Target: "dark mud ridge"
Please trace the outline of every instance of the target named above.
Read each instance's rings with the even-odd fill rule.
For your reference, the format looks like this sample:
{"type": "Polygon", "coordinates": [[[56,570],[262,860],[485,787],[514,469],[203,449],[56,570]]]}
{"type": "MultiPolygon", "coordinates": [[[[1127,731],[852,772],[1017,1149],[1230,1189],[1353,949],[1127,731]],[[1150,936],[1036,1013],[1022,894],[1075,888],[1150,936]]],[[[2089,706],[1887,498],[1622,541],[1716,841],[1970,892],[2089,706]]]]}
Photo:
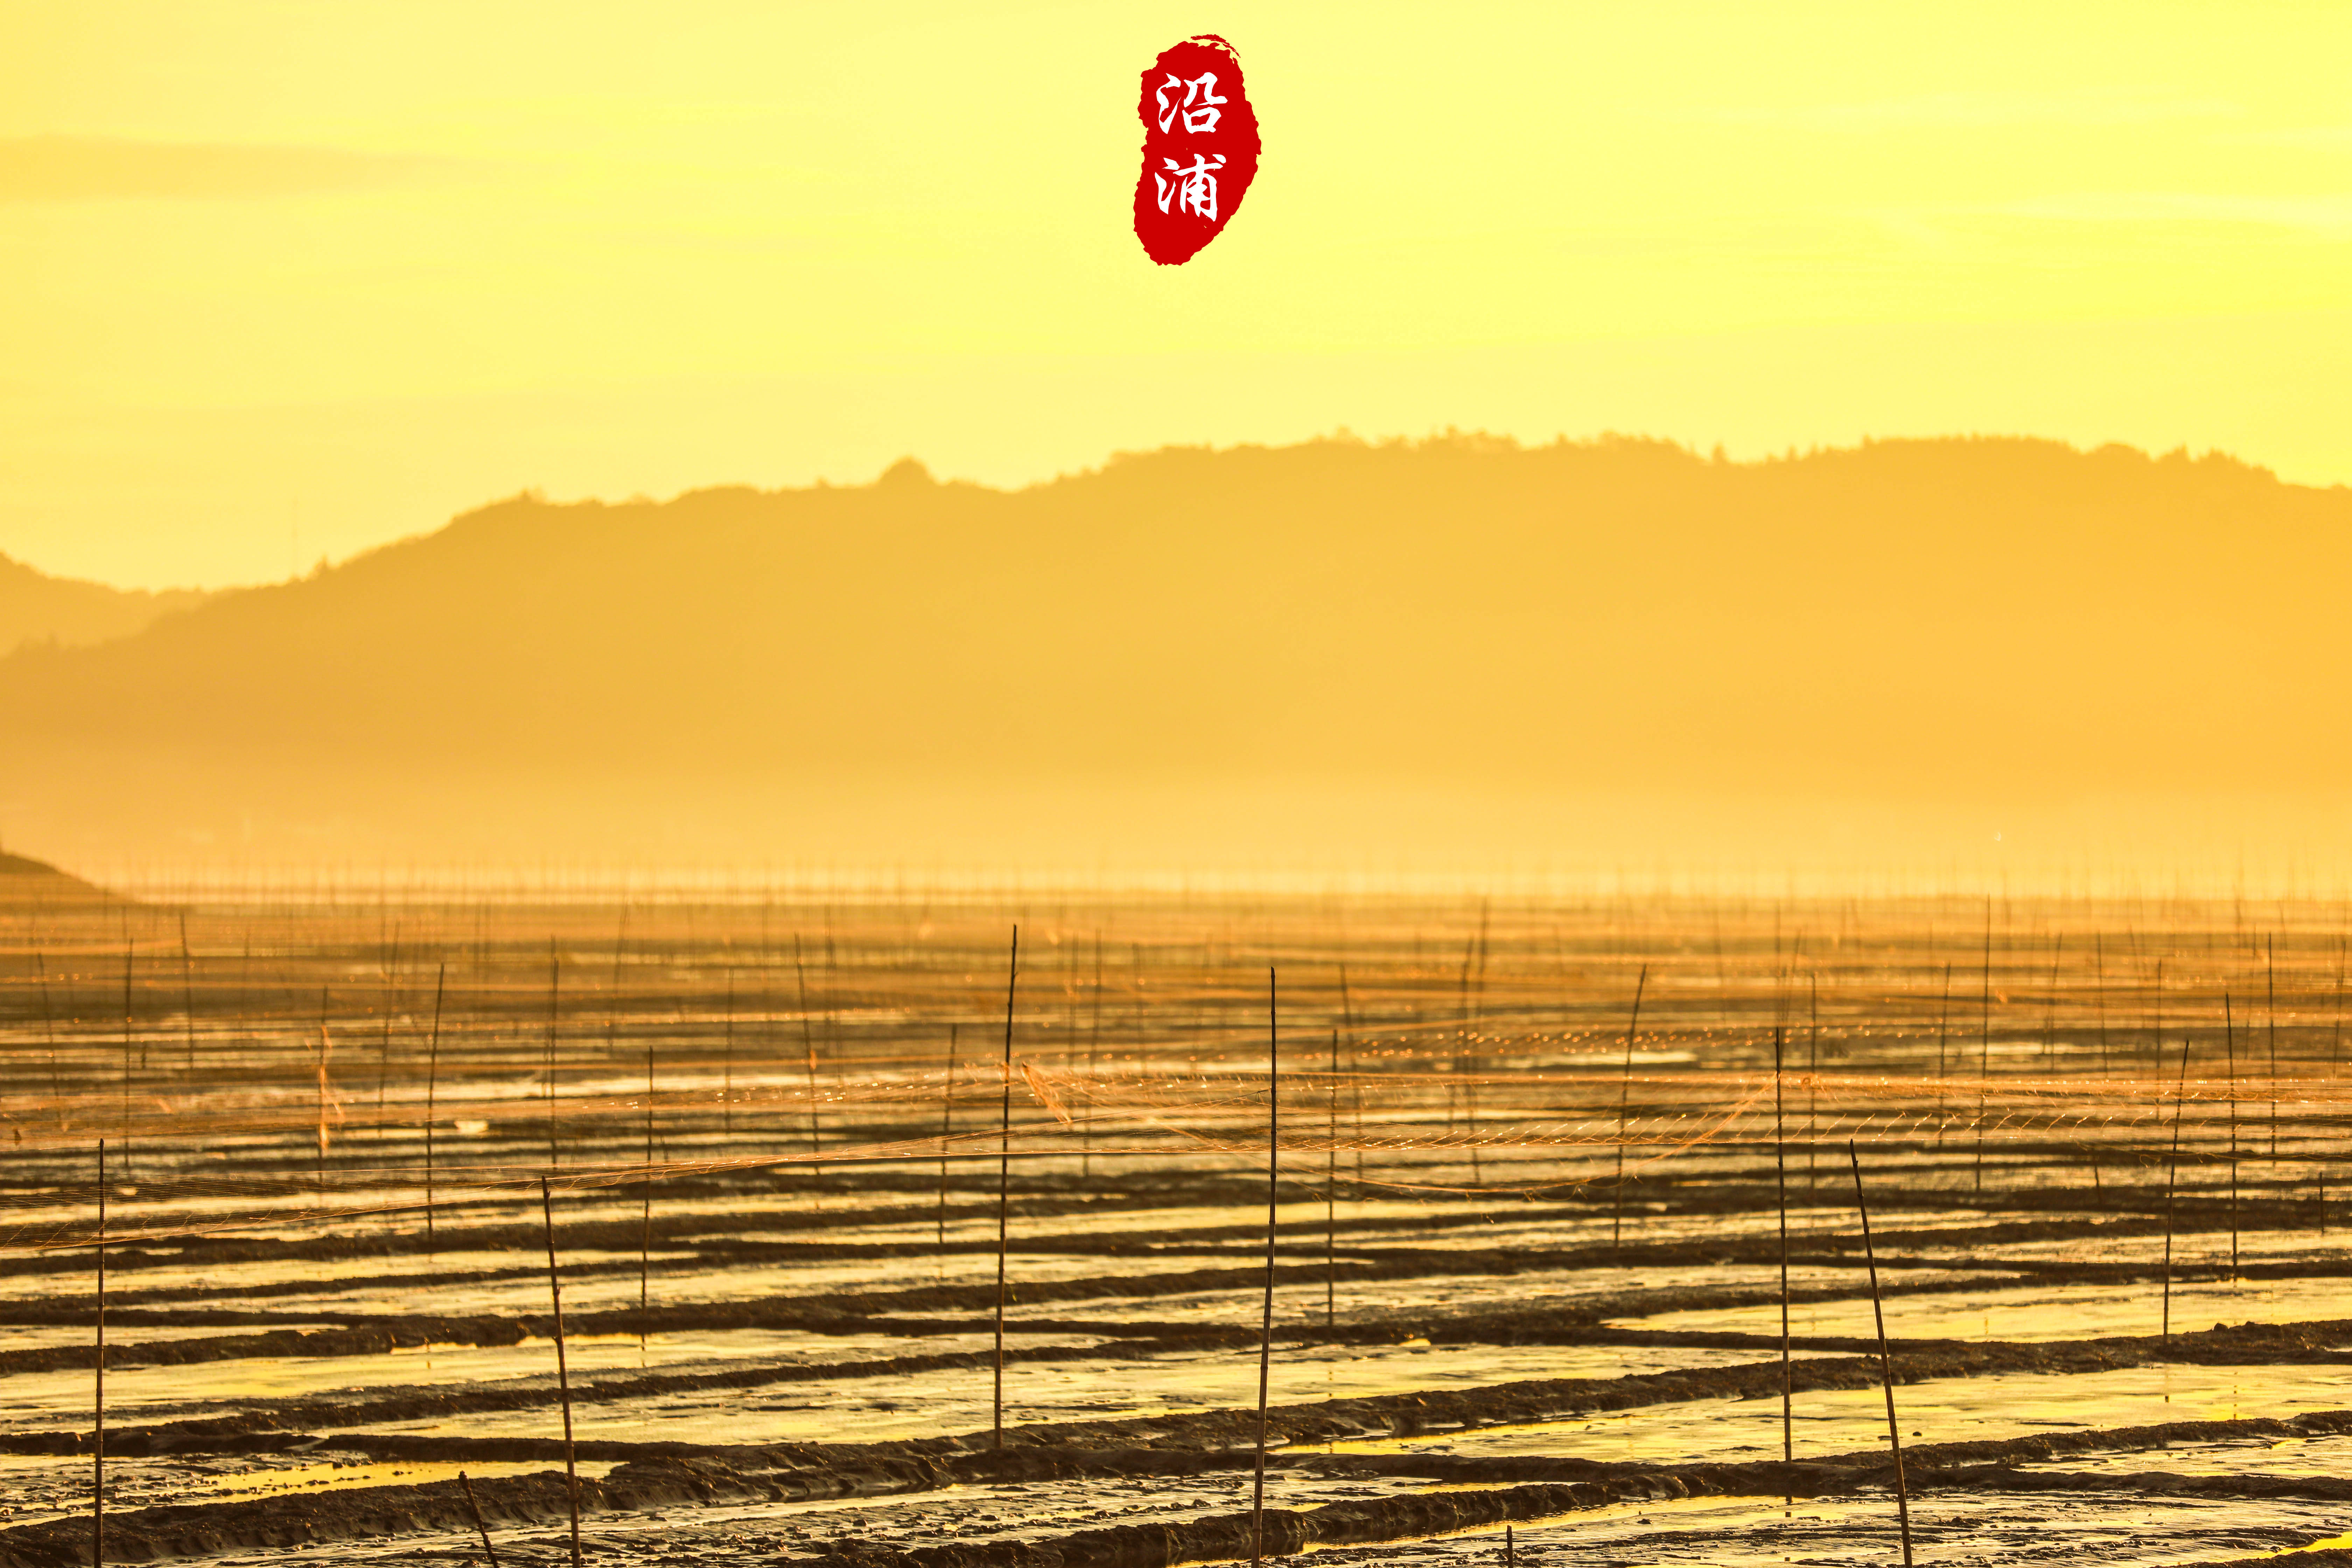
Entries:
{"type": "MultiPolygon", "coordinates": [[[[929,1491],[951,1484],[1232,1470],[1249,1465],[1254,1416],[1227,1409],[1153,1418],[1015,1427],[1000,1452],[986,1436],[870,1445],[719,1446],[582,1443],[581,1457],[622,1461],[604,1481],[582,1481],[583,1509],[592,1512],[929,1491]]],[[[1619,1464],[1564,1458],[1428,1455],[1328,1456],[1277,1454],[1276,1463],[1314,1473],[1423,1477],[1495,1489],[1348,1502],[1267,1516],[1269,1549],[1396,1540],[1485,1524],[1549,1517],[1620,1501],[1710,1495],[1824,1496],[1886,1487],[1892,1473],[1883,1455],[1866,1454],[1800,1463],[1619,1464]]],[[[2195,1423],[1919,1447],[1910,1456],[1916,1489],[2066,1489],[2352,1501],[2352,1484],[2327,1479],[2074,1473],[2021,1468],[2073,1454],[2157,1448],[2174,1442],[2352,1433],[2352,1411],[2285,1419],[2195,1423]]],[[[467,1529],[461,1489],[437,1482],[130,1510],[109,1518],[110,1556],[143,1561],[467,1529]]],[[[1531,1423],[1586,1411],[1704,1397],[1777,1395],[1782,1369],[1777,1363],[1606,1380],[1567,1380],[1281,1407],[1268,1415],[1274,1439],[1287,1444],[1531,1423]]],[[[2021,1371],[2090,1372],[2169,1356],[2229,1363],[2307,1357],[2352,1331],[2350,1322],[2221,1330],[2174,1340],[1948,1347],[1907,1356],[1897,1370],[1906,1379],[2021,1371]]],[[[1081,1532],[1063,1540],[835,1552],[837,1563],[933,1568],[1059,1563],[1171,1563],[1247,1554],[1246,1518],[1228,1516],[1081,1532]]],[[[318,1447],[391,1458],[556,1460],[562,1449],[555,1441],[295,1432],[264,1413],[111,1435],[115,1454],[318,1447]]],[[[484,1513],[496,1524],[544,1524],[567,1515],[563,1478],[554,1473],[476,1482],[484,1513]]],[[[0,1567],[86,1561],[89,1525],[77,1519],[0,1530],[0,1567]]],[[[1790,1369],[1798,1389],[1871,1386],[1874,1363],[1857,1359],[1798,1363],[1790,1369]]]]}
{"type": "MultiPolygon", "coordinates": [[[[1355,1398],[1273,1408],[1268,1430],[1277,1442],[1297,1443],[1411,1435],[1428,1430],[1534,1424],[1597,1413],[1713,1398],[1774,1399],[1783,1388],[1783,1370],[1778,1359],[1736,1366],[1631,1374],[1615,1378],[1527,1381],[1469,1390],[1355,1398]]],[[[2023,1343],[1912,1342],[1894,1358],[1897,1382],[2018,1373],[2072,1374],[2166,1363],[2216,1365],[2319,1363],[2336,1361],[2352,1338],[2352,1319],[2297,1324],[2221,1327],[2198,1333],[2023,1343]]],[[[385,1388],[363,1398],[307,1397],[253,1402],[239,1414],[111,1430],[108,1451],[121,1455],[297,1449],[320,1446],[322,1430],[492,1411],[554,1407],[558,1392],[537,1379],[532,1384],[385,1388]]],[[[990,1359],[979,1353],[955,1352],[874,1362],[604,1375],[573,1389],[576,1406],[677,1394],[950,1368],[980,1373],[990,1359]]],[[[1172,1413],[1123,1420],[1024,1426],[1007,1430],[1008,1445],[1229,1447],[1253,1440],[1255,1416],[1237,1410],[1172,1413]]],[[[538,1457],[558,1451],[550,1440],[440,1438],[352,1434],[335,1438],[337,1449],[402,1458],[538,1457]]],[[[1869,1388],[1880,1381],[1874,1357],[1814,1357],[1792,1363],[1786,1382],[1796,1392],[1869,1388]]],[[[1103,1347],[1032,1347],[1006,1359],[1035,1363],[1148,1356],[1168,1348],[1149,1340],[1103,1347]]],[[[0,1434],[0,1454],[65,1454],[87,1451],[88,1435],[58,1431],[0,1434]]],[[[693,1451],[691,1446],[608,1444],[590,1440],[579,1451],[599,1457],[693,1451]]],[[[976,1439],[949,1437],[890,1446],[925,1454],[967,1449],[976,1439]]]]}
{"type": "MultiPolygon", "coordinates": [[[[1591,1295],[1540,1310],[1355,1312],[1338,1325],[1286,1325],[1283,1338],[1293,1342],[1376,1344],[1418,1336],[1487,1344],[1596,1343],[1761,1344],[1761,1335],[1680,1334],[1609,1328],[1606,1321],[1674,1311],[1765,1305],[1780,1300],[1776,1289],[1715,1285],[1632,1289],[1591,1295]]],[[[822,1334],[986,1332],[994,1287],[935,1286],[898,1291],[760,1298],[742,1301],[573,1312],[567,1328],[578,1335],[793,1331],[822,1334]]],[[[107,1353],[110,1366],[185,1364],[263,1357],[373,1354],[425,1345],[507,1346],[553,1333],[552,1317],[539,1313],[464,1315],[317,1312],[306,1315],[342,1326],[112,1344],[107,1353]]],[[[1336,1266],[1292,1265],[1276,1270],[1277,1283],[1309,1286],[1334,1279],[1355,1285],[1439,1277],[1484,1278],[1591,1263],[1587,1252],[1497,1254],[1450,1251],[1336,1266]]],[[[1212,1294],[1240,1297],[1265,1279],[1264,1268],[1209,1268],[1022,1284],[1011,1295],[1016,1305],[1212,1294]]],[[[2147,1271],[2111,1266],[1992,1261],[1951,1277],[1890,1280],[1883,1292],[1889,1297],[1967,1292],[2025,1273],[2043,1283],[2124,1280],[2147,1271]]],[[[1248,1334],[1243,1326],[1027,1318],[1020,1329],[1156,1341],[1149,1352],[1241,1344],[1248,1334]]],[[[119,1326],[245,1326],[271,1321],[267,1313],[235,1310],[121,1309],[113,1296],[119,1326]]],[[[96,1358],[89,1344],[0,1351],[0,1373],[88,1369],[96,1358]]],[[[89,1313],[83,1302],[0,1300],[0,1324],[81,1324],[89,1313]]],[[[782,1378],[860,1375],[919,1369],[912,1359],[783,1373],[782,1378]]],[[[1793,1304],[1852,1300],[1864,1288],[1859,1277],[1852,1284],[1804,1287],[1789,1292],[1793,1304]]],[[[1865,1350],[1859,1340],[1807,1338],[1797,1342],[1806,1350],[1865,1350]]],[[[1636,1261],[1714,1265],[1724,1258],[1678,1254],[1636,1261]]],[[[1814,1264],[1852,1262],[1840,1253],[1794,1260],[1814,1264]]],[[[2293,1278],[2330,1271],[2325,1267],[2293,1266],[2293,1278]]],[[[2213,1271],[2175,1270],[2178,1282],[2213,1271]]],[[[2267,1277],[2272,1271],[2249,1265],[2246,1278],[2267,1277]]],[[[1021,1352],[1057,1360],[1054,1351],[1021,1352]]]]}
{"type": "MultiPolygon", "coordinates": [[[[1307,1510],[1268,1510],[1264,1520],[1265,1551],[1283,1555],[1315,1546],[1401,1541],[1483,1526],[1544,1520],[1621,1503],[1714,1496],[1816,1498],[1885,1492],[1893,1471],[1885,1455],[1863,1452],[1800,1463],[1630,1464],[1538,1457],[1292,1456],[1289,1466],[1329,1474],[1414,1475],[1444,1481],[1484,1483],[1484,1489],[1342,1501],[1307,1510]]],[[[1034,1449],[1007,1456],[869,1456],[860,1465],[813,1468],[708,1458],[651,1458],[620,1465],[606,1480],[580,1482],[583,1513],[927,1490],[953,1483],[1246,1468],[1247,1455],[1145,1451],[1034,1449]]],[[[2095,1491],[2223,1499],[2291,1497],[2334,1502],[2352,1501],[2352,1482],[2328,1478],[2071,1472],[2027,1468],[2066,1454],[2157,1448],[2174,1443],[2352,1433],[2352,1411],[2284,1421],[2201,1422],[1922,1447],[1911,1457],[1914,1490],[2095,1491]]],[[[291,1498],[153,1508],[114,1514],[108,1521],[109,1557],[138,1562],[468,1530],[473,1520],[457,1482],[436,1482],[291,1498]]],[[[1245,1512],[1113,1527],[1041,1541],[955,1543],[909,1549],[838,1542],[824,1554],[797,1559],[830,1568],[1059,1568],[1081,1563],[1140,1568],[1249,1556],[1254,1520],[1245,1512]]],[[[498,1526],[553,1524],[569,1513],[564,1476],[554,1472],[473,1483],[484,1518],[498,1526]]],[[[88,1561],[89,1522],[76,1520],[0,1531],[0,1568],[58,1568],[88,1561]]],[[[2295,1554],[2315,1565],[2352,1556],[2333,1552],[2295,1554]]]]}
{"type": "MultiPolygon", "coordinates": [[[[1954,1248],[1982,1258],[1991,1247],[2163,1235],[2166,1192],[2163,1188],[2106,1188],[2092,1209],[2081,1192],[2006,1192],[1972,1202],[1969,1194],[1931,1188],[1874,1192],[1874,1214],[1984,1207],[2001,1215],[1958,1227],[1886,1227],[1878,1234],[1881,1267],[1954,1267],[1954,1248]],[[1907,1247],[1937,1248],[1940,1257],[1909,1259],[1907,1247]],[[2041,1207],[2047,1215],[2021,1218],[2015,1211],[2041,1207]]],[[[1497,1253],[1475,1247],[1378,1247],[1363,1237],[1388,1230],[1408,1237],[1429,1228],[1427,1219],[1365,1217],[1348,1220],[1339,1249],[1353,1277],[1374,1279],[1504,1274],[1530,1268],[1664,1268],[1741,1263],[1777,1267],[1780,1243],[1762,1227],[1695,1240],[1637,1240],[1497,1253]]],[[[142,1268],[428,1258],[437,1253],[531,1253],[544,1243],[537,1225],[507,1223],[406,1234],[289,1237],[158,1234],[121,1247],[109,1259],[127,1288],[113,1299],[125,1305],[218,1300],[218,1290],[184,1286],[142,1292],[132,1282],[142,1268]]],[[[960,1238],[945,1242],[764,1241],[729,1236],[723,1217],[692,1214],[637,1221],[566,1220],[555,1227],[562,1250],[634,1255],[643,1245],[697,1255],[651,1261],[655,1275],[755,1263],[908,1259],[993,1255],[993,1241],[960,1238]]],[[[1247,1184],[1212,1184],[1198,1193],[1143,1190],[1118,1202],[1032,1192],[1013,1207],[1023,1251],[1103,1258],[1214,1254],[1263,1235],[1246,1224],[1187,1227],[1176,1237],[1151,1229],[1038,1235],[1043,1221],[1192,1201],[1207,1205],[1255,1198],[1247,1184]]],[[[2309,1216],[2294,1200],[2262,1198],[2251,1182],[2235,1206],[2206,1195],[2179,1194],[2171,1219],[2177,1237],[2307,1225],[2309,1216]]],[[[1769,1214],[1770,1192],[1730,1184],[1700,1189],[1628,1183],[1627,1194],[1654,1216],[1769,1214]]],[[[1810,1228],[1800,1199],[1790,1260],[1805,1266],[1861,1266],[1861,1241],[1842,1202],[1820,1204],[1839,1224],[1810,1228]]],[[[891,1204],[857,1209],[761,1214],[758,1226],[777,1232],[930,1223],[932,1208],[891,1204]]],[[[973,1310],[992,1301],[992,1286],[950,1285],[824,1299],[840,1309],[973,1310]]],[[[2154,1266],[2047,1258],[1999,1262],[1968,1263],[2080,1280],[2156,1279],[2154,1266]]],[[[1595,1217],[1606,1202],[1508,1208],[1496,1215],[1519,1225],[1595,1217]]],[[[21,1273],[78,1272],[87,1258],[62,1249],[20,1260],[21,1273]]],[[[337,1279],[334,1288],[431,1284],[430,1272],[337,1279]]],[[[315,1293],[320,1281],[298,1279],[238,1289],[240,1296],[315,1293]]],[[[633,1258],[567,1264],[567,1274],[635,1274],[633,1258]]],[[[2324,1259],[2245,1266],[2304,1274],[2333,1271],[2324,1259]]],[[[1295,1246],[1320,1279],[1320,1241],[1295,1246]]],[[[527,1267],[466,1274],[478,1279],[530,1277],[527,1267]]],[[[691,1195],[673,1180],[656,1185],[665,1203],[691,1195]]],[[[0,1311],[41,1309],[41,1302],[0,1303],[0,1311]]],[[[1118,1281],[1128,1287],[1175,1275],[1118,1281]]]]}

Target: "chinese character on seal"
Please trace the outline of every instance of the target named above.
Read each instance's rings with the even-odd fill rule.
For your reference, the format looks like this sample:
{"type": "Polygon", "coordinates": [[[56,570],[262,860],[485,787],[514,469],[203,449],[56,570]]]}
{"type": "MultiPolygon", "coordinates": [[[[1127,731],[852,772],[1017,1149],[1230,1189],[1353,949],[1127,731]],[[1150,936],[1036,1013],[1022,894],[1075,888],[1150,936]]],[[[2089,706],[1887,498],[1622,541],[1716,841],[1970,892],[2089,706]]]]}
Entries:
{"type": "Polygon", "coordinates": [[[1164,50],[1142,77],[1139,112],[1144,127],[1143,162],[1134,198],[1135,231],[1148,255],[1160,265],[1181,265],[1214,239],[1235,213],[1255,173],[1261,148],[1256,117],[1246,95],[1237,54],[1224,39],[1201,34],[1164,50]]]}

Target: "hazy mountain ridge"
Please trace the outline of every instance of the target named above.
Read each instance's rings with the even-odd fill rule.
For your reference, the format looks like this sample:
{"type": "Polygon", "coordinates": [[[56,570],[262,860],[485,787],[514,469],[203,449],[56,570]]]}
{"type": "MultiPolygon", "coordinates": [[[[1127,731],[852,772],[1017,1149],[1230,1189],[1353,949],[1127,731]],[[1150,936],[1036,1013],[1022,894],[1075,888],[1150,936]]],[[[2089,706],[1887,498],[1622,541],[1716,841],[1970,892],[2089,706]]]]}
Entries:
{"type": "Polygon", "coordinates": [[[660,504],[502,500],[298,583],[231,593],[99,647],[22,649],[0,664],[0,725],[37,752],[216,770],[423,779],[896,780],[929,790],[1008,777],[1118,781],[1321,776],[1572,790],[1837,791],[1895,795],[2132,788],[2146,775],[2184,787],[2338,789],[2352,751],[2336,714],[2352,667],[2332,595],[2352,574],[2352,491],[2294,487],[2235,460],[1992,438],[1881,442],[1754,463],[1717,462],[1667,443],[1617,438],[1533,447],[1460,435],[1424,442],[1158,450],[1010,493],[898,468],[872,486],[702,489],[660,504]]]}
{"type": "Polygon", "coordinates": [[[0,906],[24,907],[27,906],[80,904],[111,900],[114,896],[86,881],[45,862],[0,850],[0,906]]]}
{"type": "Polygon", "coordinates": [[[53,577],[0,553],[0,656],[30,643],[51,642],[65,646],[85,645],[135,634],[163,616],[197,605],[209,596],[200,590],[121,590],[93,582],[53,577]]]}

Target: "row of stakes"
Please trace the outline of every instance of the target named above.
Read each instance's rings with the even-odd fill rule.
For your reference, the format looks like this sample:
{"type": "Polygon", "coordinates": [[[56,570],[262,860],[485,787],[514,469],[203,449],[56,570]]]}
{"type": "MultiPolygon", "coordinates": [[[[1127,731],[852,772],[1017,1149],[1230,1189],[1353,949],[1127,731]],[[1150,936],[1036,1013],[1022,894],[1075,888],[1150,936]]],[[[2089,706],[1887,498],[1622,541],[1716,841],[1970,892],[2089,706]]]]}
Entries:
{"type": "MultiPolygon", "coordinates": [[[[1263,1301],[1251,1531],[1253,1568],[1265,1558],[1264,1520],[1280,1168],[1278,1134],[1279,1021],[1277,973],[1270,967],[1267,1233],[1263,1301]]],[[[1004,1441],[1004,1329],[1009,1201],[1009,1149],[1013,1005],[1018,977],[1019,930],[1013,931],[1004,1031],[1004,1081],[1000,1163],[993,1374],[993,1447],[1001,1451],[1004,1441]]],[[[1848,1148],[1878,1343],[1903,1563],[1913,1564],[1907,1490],[1894,1393],[1894,1380],[1857,1145],[1849,1140],[1848,1148]]],[[[577,1568],[582,1563],[580,1492],[550,1178],[540,1177],[566,1465],[571,1562],[577,1568]]],[[[98,1142],[94,1462],[92,1509],[93,1564],[104,1563],[106,1142],[98,1142]]],[[[1783,1459],[1793,1464],[1792,1378],[1787,1195],[1787,1142],[1775,1138],[1780,1213],[1783,1459]]],[[[457,1477],[490,1568],[498,1568],[497,1554],[467,1475],[457,1477]]],[[[1775,1092],[1776,1133],[1784,1130],[1779,1041],[1776,1029],[1775,1092]]],[[[1507,1524],[1502,1552],[1505,1563],[1516,1568],[1515,1532],[1507,1524]]],[[[2166,1330],[2168,1338],[2170,1237],[2168,1224],[2166,1257],[2166,1330]]]]}

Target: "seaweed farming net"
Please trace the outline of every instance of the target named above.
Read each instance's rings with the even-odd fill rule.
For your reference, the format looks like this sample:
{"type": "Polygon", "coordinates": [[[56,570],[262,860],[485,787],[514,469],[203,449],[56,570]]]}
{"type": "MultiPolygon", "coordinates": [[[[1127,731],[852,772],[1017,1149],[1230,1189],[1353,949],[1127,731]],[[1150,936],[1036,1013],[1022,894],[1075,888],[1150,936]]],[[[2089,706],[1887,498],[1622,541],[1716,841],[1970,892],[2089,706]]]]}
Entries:
{"type": "Polygon", "coordinates": [[[369,908],[109,906],[0,913],[0,1127],[17,1174],[0,1196],[0,1246],[55,1248],[92,1240],[97,1140],[110,1145],[109,1240],[374,1223],[418,1225],[455,1205],[559,1189],[685,1188],[703,1176],[998,1160],[1132,1168],[1173,1161],[1262,1167],[1274,1110],[1286,1179],[1301,1194],[1564,1194],[1667,1178],[1704,1162],[1763,1170],[1779,1152],[1854,1141],[1925,1183],[2015,1182],[2047,1160],[2135,1181],[2325,1185],[2345,1156],[2345,918],[2341,907],[2060,902],[1463,904],[1068,900],[1045,912],[887,898],[853,905],[496,906],[448,900],[369,908]],[[1005,932],[1026,924],[1007,1038],[1005,932]],[[1281,1051],[1279,1105],[1268,1092],[1271,1044],[1281,1051]]]}

